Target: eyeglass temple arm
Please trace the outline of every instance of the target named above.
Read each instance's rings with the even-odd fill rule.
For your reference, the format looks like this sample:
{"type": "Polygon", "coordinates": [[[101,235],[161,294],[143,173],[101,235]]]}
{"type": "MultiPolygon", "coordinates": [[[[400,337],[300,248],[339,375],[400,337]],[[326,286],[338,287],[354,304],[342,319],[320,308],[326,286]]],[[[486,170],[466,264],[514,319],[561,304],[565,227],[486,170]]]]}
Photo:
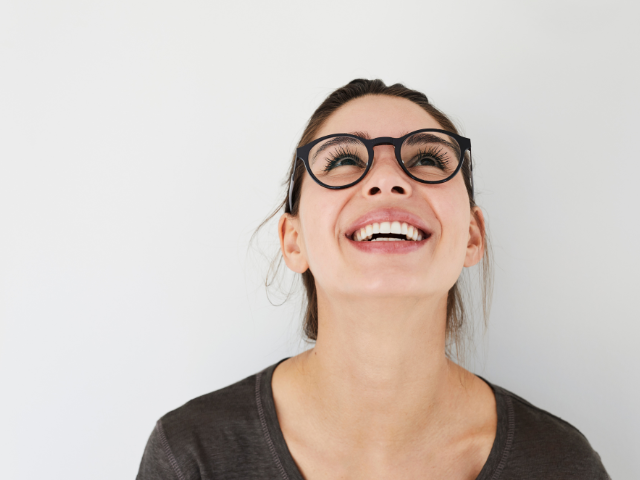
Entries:
{"type": "Polygon", "coordinates": [[[471,200],[475,202],[475,193],[474,189],[473,172],[473,165],[471,149],[469,149],[469,164],[470,172],[469,176],[470,184],[471,196],[471,200]]]}
{"type": "Polygon", "coordinates": [[[295,161],[294,162],[292,173],[290,181],[289,192],[288,196],[289,208],[289,213],[292,213],[293,209],[292,198],[293,189],[294,185],[294,176],[298,158],[297,157],[295,161]]]}

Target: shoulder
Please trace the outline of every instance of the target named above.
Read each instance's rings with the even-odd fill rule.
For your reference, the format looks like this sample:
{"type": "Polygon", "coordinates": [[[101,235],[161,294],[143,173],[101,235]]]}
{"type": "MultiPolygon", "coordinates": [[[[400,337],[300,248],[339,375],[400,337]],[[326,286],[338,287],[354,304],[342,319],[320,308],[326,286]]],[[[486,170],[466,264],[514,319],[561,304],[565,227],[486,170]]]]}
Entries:
{"type": "Polygon", "coordinates": [[[251,425],[256,418],[255,411],[256,401],[255,392],[256,379],[257,373],[231,385],[195,398],[161,417],[160,422],[166,434],[172,438],[195,435],[210,434],[217,430],[224,430],[229,424],[237,427],[241,425],[251,425]]]}
{"type": "Polygon", "coordinates": [[[508,390],[494,385],[497,394],[501,394],[504,398],[509,425],[505,450],[503,478],[530,478],[601,479],[606,480],[610,478],[605,469],[598,453],[594,450],[586,437],[576,427],[559,417],[534,405],[523,398],[508,390]]]}
{"type": "Polygon", "coordinates": [[[265,455],[265,440],[258,407],[258,378],[263,372],[259,372],[231,385],[193,399],[161,417],[158,421],[147,444],[140,466],[139,480],[156,479],[177,479],[222,478],[234,471],[241,478],[255,478],[255,469],[260,463],[269,461],[269,457],[265,455]]]}

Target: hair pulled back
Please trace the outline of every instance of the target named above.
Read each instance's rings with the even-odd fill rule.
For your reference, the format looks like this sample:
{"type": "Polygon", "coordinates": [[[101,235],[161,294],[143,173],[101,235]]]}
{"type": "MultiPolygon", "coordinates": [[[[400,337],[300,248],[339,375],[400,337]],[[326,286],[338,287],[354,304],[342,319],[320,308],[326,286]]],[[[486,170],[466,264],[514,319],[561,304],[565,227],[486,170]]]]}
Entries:
{"type": "MultiPolygon", "coordinates": [[[[426,95],[421,92],[410,89],[399,83],[388,86],[381,80],[356,79],[332,92],[313,113],[298,143],[298,148],[314,140],[318,132],[330,116],[338,109],[350,101],[368,95],[382,95],[403,98],[411,101],[422,108],[439,123],[444,130],[459,133],[451,120],[442,112],[430,103],[426,95]]],[[[454,344],[459,361],[464,354],[466,339],[464,333],[467,322],[467,310],[464,298],[468,296],[463,291],[460,277],[448,293],[446,323],[446,354],[451,358],[454,344]]],[[[314,276],[308,268],[301,276],[306,295],[306,305],[303,324],[303,331],[308,340],[315,341],[318,335],[318,314],[317,295],[314,276]]],[[[306,171],[302,164],[295,168],[294,187],[291,193],[293,209],[289,210],[289,189],[292,175],[297,158],[295,151],[285,181],[286,194],[275,210],[261,223],[256,232],[278,213],[283,210],[293,216],[298,216],[301,189],[306,171]]],[[[490,305],[491,287],[492,282],[489,244],[485,226],[478,216],[474,214],[483,231],[484,245],[484,253],[481,266],[482,307],[485,327],[487,322],[490,305]]],[[[463,177],[470,200],[470,209],[476,206],[474,197],[470,161],[465,161],[460,172],[463,177]]],[[[280,251],[273,261],[266,282],[267,288],[271,285],[283,260],[280,251]]]]}

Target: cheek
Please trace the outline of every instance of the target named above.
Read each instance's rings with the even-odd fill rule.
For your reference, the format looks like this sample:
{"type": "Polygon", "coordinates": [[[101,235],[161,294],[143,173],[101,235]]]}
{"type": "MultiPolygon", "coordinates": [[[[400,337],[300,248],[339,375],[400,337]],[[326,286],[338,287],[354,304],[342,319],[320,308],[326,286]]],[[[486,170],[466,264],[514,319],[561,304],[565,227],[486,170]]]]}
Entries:
{"type": "Polygon", "coordinates": [[[448,258],[455,258],[457,262],[464,262],[469,237],[470,213],[469,199],[463,182],[460,180],[460,185],[452,184],[450,191],[441,190],[442,195],[437,195],[433,200],[432,204],[437,217],[441,226],[441,230],[440,247],[445,251],[448,258]]]}
{"type": "Polygon", "coordinates": [[[300,212],[299,213],[302,227],[303,249],[311,270],[315,273],[320,265],[333,255],[332,251],[337,239],[336,220],[342,205],[341,198],[341,192],[335,192],[324,188],[307,179],[306,184],[303,185],[301,192],[300,212]]]}

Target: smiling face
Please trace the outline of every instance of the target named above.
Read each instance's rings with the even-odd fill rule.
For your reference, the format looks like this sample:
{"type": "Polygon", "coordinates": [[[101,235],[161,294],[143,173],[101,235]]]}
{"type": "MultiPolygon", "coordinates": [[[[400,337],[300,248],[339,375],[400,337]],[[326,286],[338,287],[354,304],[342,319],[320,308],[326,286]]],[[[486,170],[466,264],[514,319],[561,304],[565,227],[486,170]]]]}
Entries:
{"type": "MultiPolygon", "coordinates": [[[[412,179],[398,166],[393,145],[374,146],[374,163],[367,175],[353,187],[341,190],[330,190],[319,185],[306,174],[302,184],[298,216],[282,215],[279,229],[283,254],[288,267],[300,274],[309,268],[313,274],[319,295],[355,298],[444,297],[456,281],[463,267],[476,264],[482,257],[482,213],[477,208],[477,218],[471,213],[468,195],[462,175],[458,173],[450,180],[441,184],[423,184],[412,179]],[[387,233],[387,225],[397,237],[410,235],[414,226],[414,241],[367,241],[369,235],[376,239],[375,230],[381,228],[381,234],[387,233]]],[[[416,130],[428,128],[442,129],[441,125],[418,105],[406,99],[382,95],[368,95],[348,102],[332,114],[316,134],[315,138],[337,133],[357,132],[370,138],[383,137],[399,137],[416,130]]]]}

